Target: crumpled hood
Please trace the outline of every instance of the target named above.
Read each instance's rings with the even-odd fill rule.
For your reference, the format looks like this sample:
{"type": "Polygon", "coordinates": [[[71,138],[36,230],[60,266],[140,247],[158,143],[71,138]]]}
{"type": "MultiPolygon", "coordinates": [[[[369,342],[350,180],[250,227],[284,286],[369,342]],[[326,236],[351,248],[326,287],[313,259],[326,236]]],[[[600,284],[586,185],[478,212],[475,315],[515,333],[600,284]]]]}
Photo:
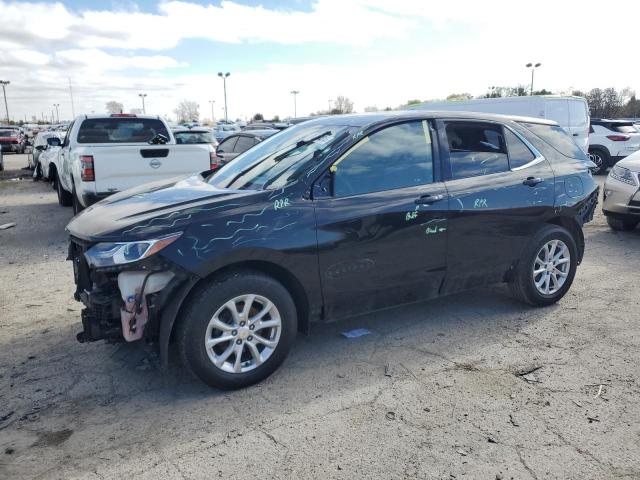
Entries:
{"type": "Polygon", "coordinates": [[[226,200],[253,196],[256,191],[222,189],[213,186],[204,181],[202,175],[191,175],[150,183],[115,194],[91,206],[72,219],[66,230],[74,237],[89,241],[115,241],[144,238],[154,234],[176,231],[188,225],[193,218],[209,214],[214,209],[219,212],[224,211],[226,200]]]}

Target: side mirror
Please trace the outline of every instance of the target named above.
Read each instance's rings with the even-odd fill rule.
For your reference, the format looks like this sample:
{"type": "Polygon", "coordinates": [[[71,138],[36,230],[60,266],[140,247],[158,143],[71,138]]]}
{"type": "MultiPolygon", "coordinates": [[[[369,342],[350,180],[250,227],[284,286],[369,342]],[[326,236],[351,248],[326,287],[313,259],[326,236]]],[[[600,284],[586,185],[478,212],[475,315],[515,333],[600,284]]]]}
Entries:
{"type": "Polygon", "coordinates": [[[35,147],[35,150],[40,151],[40,152],[46,149],[47,147],[47,145],[39,145],[35,147]]]}
{"type": "Polygon", "coordinates": [[[224,153],[224,150],[222,149],[217,149],[216,152],[217,154],[224,153]]]}

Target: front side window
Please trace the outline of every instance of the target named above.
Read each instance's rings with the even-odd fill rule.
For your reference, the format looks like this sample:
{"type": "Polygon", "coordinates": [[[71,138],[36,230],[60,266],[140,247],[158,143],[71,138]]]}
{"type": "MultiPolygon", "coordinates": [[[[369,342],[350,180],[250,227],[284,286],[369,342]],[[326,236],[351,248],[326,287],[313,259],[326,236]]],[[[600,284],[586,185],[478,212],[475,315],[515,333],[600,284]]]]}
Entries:
{"type": "Polygon", "coordinates": [[[225,152],[229,153],[233,152],[233,149],[236,143],[238,137],[229,137],[221,142],[218,147],[218,152],[225,152]]]}
{"type": "Polygon", "coordinates": [[[458,179],[509,171],[509,161],[506,142],[501,125],[476,122],[459,122],[455,121],[445,123],[445,129],[449,150],[449,161],[451,169],[452,179],[458,179]]]}
{"type": "Polygon", "coordinates": [[[254,145],[254,141],[253,138],[245,136],[240,136],[235,146],[234,151],[236,153],[242,153],[250,148],[254,145]]]}
{"type": "Polygon", "coordinates": [[[331,169],[333,173],[333,191],[335,196],[341,197],[428,184],[433,182],[433,158],[431,137],[428,123],[424,121],[414,121],[388,127],[365,138],[345,153],[343,157],[334,163],[331,169]]]}
{"type": "Polygon", "coordinates": [[[78,143],[84,144],[97,143],[149,143],[156,135],[161,134],[170,139],[170,137],[164,124],[161,120],[155,119],[124,117],[112,117],[106,118],[88,119],[84,120],[80,127],[78,134],[78,143]]]}

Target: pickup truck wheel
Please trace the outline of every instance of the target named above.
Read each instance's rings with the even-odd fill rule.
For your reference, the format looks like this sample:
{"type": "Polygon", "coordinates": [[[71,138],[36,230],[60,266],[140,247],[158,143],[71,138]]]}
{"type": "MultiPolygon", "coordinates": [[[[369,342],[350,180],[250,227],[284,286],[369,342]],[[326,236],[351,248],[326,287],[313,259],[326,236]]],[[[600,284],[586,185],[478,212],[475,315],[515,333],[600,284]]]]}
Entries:
{"type": "Polygon", "coordinates": [[[295,305],[289,293],[281,284],[270,277],[257,272],[244,271],[236,272],[207,284],[194,294],[179,321],[176,333],[177,344],[184,364],[198,379],[215,388],[232,389],[249,386],[265,379],[279,367],[286,357],[294,341],[297,330],[297,315],[295,305]]]}
{"type": "Polygon", "coordinates": [[[553,304],[562,298],[571,286],[576,272],[578,255],[576,244],[571,234],[564,228],[553,225],[548,225],[541,229],[534,237],[524,250],[509,285],[513,296],[519,300],[537,306],[545,306],[553,304]]]}
{"type": "Polygon", "coordinates": [[[61,183],[57,172],[56,171],[55,182],[57,193],[58,201],[61,206],[72,206],[72,199],[71,194],[64,189],[61,183]]]}
{"type": "Polygon", "coordinates": [[[589,149],[589,156],[597,168],[594,174],[605,174],[608,166],[610,157],[606,151],[599,149],[589,149]]]}
{"type": "Polygon", "coordinates": [[[607,216],[607,222],[609,226],[612,230],[621,231],[630,231],[634,230],[637,226],[639,222],[638,220],[629,220],[611,217],[612,216],[607,216]]]}
{"type": "Polygon", "coordinates": [[[73,185],[72,190],[72,204],[74,216],[80,213],[84,208],[80,202],[78,198],[77,193],[75,187],[75,185],[73,185]]]}

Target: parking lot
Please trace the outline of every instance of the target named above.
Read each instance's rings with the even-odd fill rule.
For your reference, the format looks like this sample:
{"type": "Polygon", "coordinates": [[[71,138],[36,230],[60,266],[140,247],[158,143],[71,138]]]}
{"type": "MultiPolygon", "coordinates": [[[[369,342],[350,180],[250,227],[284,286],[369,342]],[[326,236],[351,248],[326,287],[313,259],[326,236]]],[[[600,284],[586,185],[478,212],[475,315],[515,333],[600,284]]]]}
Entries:
{"type": "Polygon", "coordinates": [[[81,478],[85,479],[158,478],[435,478],[532,479],[555,478],[640,478],[640,317],[637,279],[640,268],[640,228],[628,234],[609,230],[599,208],[594,221],[585,227],[586,254],[569,294],[556,305],[542,309],[526,307],[510,298],[505,287],[482,289],[433,301],[357,317],[344,322],[315,326],[309,336],[301,335],[280,371],[256,386],[233,392],[214,391],[188,376],[173,355],[168,373],[161,370],[153,348],[138,345],[78,344],[81,305],[72,299],[73,279],[64,227],[72,215],[71,209],[60,207],[50,185],[30,180],[24,155],[6,155],[0,185],[0,224],[17,223],[0,233],[0,478],[81,478]],[[372,334],[348,340],[339,333],[362,326],[372,334]]]}

